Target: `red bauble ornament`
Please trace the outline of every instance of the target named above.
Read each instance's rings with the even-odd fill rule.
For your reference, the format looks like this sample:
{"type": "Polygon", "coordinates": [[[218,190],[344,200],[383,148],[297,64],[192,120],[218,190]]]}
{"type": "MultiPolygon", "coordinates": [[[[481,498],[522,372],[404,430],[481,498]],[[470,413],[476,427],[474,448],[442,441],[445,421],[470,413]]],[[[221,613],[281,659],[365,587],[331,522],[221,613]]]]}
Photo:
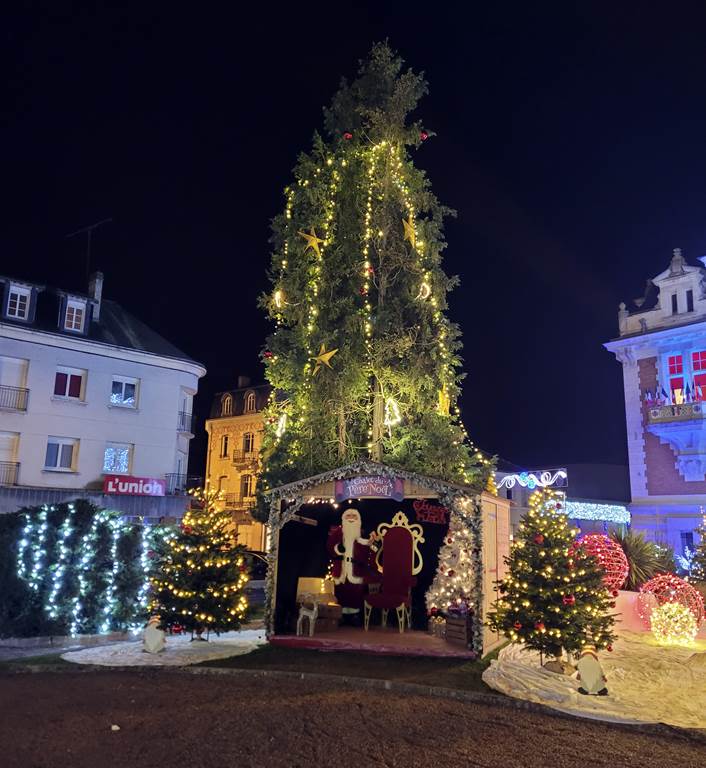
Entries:
{"type": "Polygon", "coordinates": [[[429,136],[428,132],[424,130],[420,131],[420,139],[423,141],[427,140],[429,136]]]}
{"type": "Polygon", "coordinates": [[[544,540],[544,536],[541,534],[536,534],[533,539],[535,543],[539,545],[543,544],[544,540]]]}
{"type": "Polygon", "coordinates": [[[455,575],[455,571],[452,569],[451,569],[447,572],[447,576],[449,577],[453,577],[455,575]]]}
{"type": "Polygon", "coordinates": [[[266,351],[265,351],[263,356],[267,359],[271,359],[274,356],[272,352],[268,350],[266,351]]]}
{"type": "Polygon", "coordinates": [[[447,544],[451,544],[453,543],[453,539],[452,537],[448,537],[446,541],[447,541],[447,544]]]}
{"type": "Polygon", "coordinates": [[[350,140],[353,138],[353,134],[349,132],[344,132],[343,135],[343,139],[346,140],[350,140]]]}
{"type": "Polygon", "coordinates": [[[611,595],[614,597],[618,597],[619,593],[619,591],[617,590],[612,590],[611,595]]]}
{"type": "Polygon", "coordinates": [[[182,531],[187,535],[192,533],[192,528],[189,526],[182,526],[182,531]]]}
{"type": "Polygon", "coordinates": [[[522,624],[518,621],[516,621],[513,625],[513,626],[515,630],[519,630],[522,628],[522,624]]]}
{"type": "Polygon", "coordinates": [[[239,572],[241,572],[242,573],[247,571],[247,567],[243,565],[239,566],[239,572]]]}
{"type": "Polygon", "coordinates": [[[568,595],[564,595],[562,599],[563,604],[566,605],[574,605],[576,601],[575,596],[572,594],[568,595]]]}
{"type": "Polygon", "coordinates": [[[616,606],[616,602],[610,602],[609,605],[610,608],[615,608],[616,606]]]}
{"type": "Polygon", "coordinates": [[[704,601],[702,595],[690,584],[674,574],[661,574],[646,582],[640,589],[637,603],[639,615],[649,628],[650,618],[653,607],[670,602],[679,603],[690,610],[698,627],[705,618],[704,601]]]}
{"type": "Polygon", "coordinates": [[[561,502],[557,502],[556,505],[556,509],[562,509],[562,505],[563,506],[561,502]]]}
{"type": "Polygon", "coordinates": [[[608,652],[612,652],[613,650],[613,649],[612,645],[608,645],[606,648],[606,649],[608,652]]]}
{"type": "Polygon", "coordinates": [[[608,536],[597,533],[590,533],[582,536],[578,539],[578,543],[585,552],[595,558],[604,574],[603,581],[606,587],[610,590],[620,589],[626,581],[629,571],[629,563],[621,546],[608,536]]]}
{"type": "Polygon", "coordinates": [[[537,631],[541,631],[545,629],[545,627],[544,623],[540,622],[536,622],[538,623],[535,623],[534,627],[537,631]]]}
{"type": "Polygon", "coordinates": [[[436,615],[438,613],[438,609],[436,607],[432,607],[430,610],[430,614],[432,615],[436,615]]]}
{"type": "Polygon", "coordinates": [[[365,297],[366,296],[368,295],[368,289],[361,287],[359,293],[360,291],[360,295],[365,297]]]}

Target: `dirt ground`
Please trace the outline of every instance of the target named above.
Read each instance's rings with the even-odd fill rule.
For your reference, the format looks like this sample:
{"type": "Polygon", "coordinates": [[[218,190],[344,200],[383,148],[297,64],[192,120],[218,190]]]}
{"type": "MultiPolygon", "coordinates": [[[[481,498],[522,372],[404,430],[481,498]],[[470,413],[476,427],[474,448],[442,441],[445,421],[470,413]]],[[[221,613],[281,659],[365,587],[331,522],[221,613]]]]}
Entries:
{"type": "Polygon", "coordinates": [[[531,766],[617,768],[651,765],[661,768],[703,768],[706,743],[681,736],[651,736],[589,721],[559,719],[507,708],[372,691],[359,691],[316,682],[189,675],[152,670],[131,672],[75,672],[0,675],[0,764],[5,768],[83,768],[127,768],[152,765],[209,768],[263,766],[301,768],[364,766],[447,768],[481,766],[492,768],[522,768],[531,766]]]}

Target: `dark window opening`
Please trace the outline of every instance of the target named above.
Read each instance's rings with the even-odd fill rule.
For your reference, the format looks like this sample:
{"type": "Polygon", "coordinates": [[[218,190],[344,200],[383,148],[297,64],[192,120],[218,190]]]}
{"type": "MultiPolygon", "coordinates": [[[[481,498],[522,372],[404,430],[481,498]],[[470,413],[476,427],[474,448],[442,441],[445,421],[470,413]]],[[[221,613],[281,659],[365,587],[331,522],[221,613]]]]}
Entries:
{"type": "Polygon", "coordinates": [[[687,311],[690,312],[694,310],[693,294],[693,290],[688,290],[686,293],[687,307],[687,311]]]}
{"type": "Polygon", "coordinates": [[[671,300],[672,314],[677,314],[678,309],[677,300],[677,295],[672,293],[671,300]]]}

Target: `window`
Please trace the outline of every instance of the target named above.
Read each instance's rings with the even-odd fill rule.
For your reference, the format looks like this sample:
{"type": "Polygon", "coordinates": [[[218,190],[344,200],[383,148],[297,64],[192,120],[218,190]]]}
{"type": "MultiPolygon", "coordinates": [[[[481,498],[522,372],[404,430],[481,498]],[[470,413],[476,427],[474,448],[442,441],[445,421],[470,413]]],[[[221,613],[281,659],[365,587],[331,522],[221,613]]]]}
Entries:
{"type": "Polygon", "coordinates": [[[59,368],[55,374],[54,395],[56,397],[79,400],[83,399],[83,386],[85,371],[67,368],[59,368]]]}
{"type": "Polygon", "coordinates": [[[693,396],[695,400],[706,400],[706,349],[692,352],[693,388],[693,396]]]}
{"type": "Polygon", "coordinates": [[[79,440],[71,438],[55,437],[50,436],[48,439],[45,458],[45,469],[57,471],[73,471],[76,464],[77,455],[79,440]]]}
{"type": "Polygon", "coordinates": [[[255,411],[256,407],[256,397],[254,392],[248,392],[245,397],[245,412],[247,413],[255,411]]]}
{"type": "Polygon", "coordinates": [[[230,394],[227,394],[222,397],[221,406],[221,416],[232,416],[232,411],[233,399],[230,394]]]}
{"type": "Polygon", "coordinates": [[[669,388],[672,401],[678,405],[684,402],[683,360],[682,355],[673,355],[668,357],[669,380],[670,384],[669,388]]]}
{"type": "Polygon", "coordinates": [[[107,443],[104,453],[103,473],[120,473],[127,474],[130,470],[133,446],[129,444],[111,443],[107,443]]]}
{"type": "Polygon", "coordinates": [[[693,290],[687,290],[686,294],[687,306],[687,311],[691,313],[694,309],[693,294],[693,290]]]}
{"type": "Polygon", "coordinates": [[[229,441],[229,436],[224,434],[221,438],[221,446],[220,457],[228,457],[229,441]]]}
{"type": "Polygon", "coordinates": [[[69,299],[67,302],[65,316],[64,329],[81,332],[83,331],[85,315],[86,303],[69,299]]]}
{"type": "Polygon", "coordinates": [[[243,434],[243,452],[247,454],[253,452],[254,448],[254,433],[249,432],[243,434]]]}
{"type": "Polygon", "coordinates": [[[672,294],[671,299],[671,305],[672,313],[673,315],[678,313],[678,311],[677,294],[672,294]]]}
{"type": "Polygon", "coordinates": [[[245,499],[254,495],[255,486],[254,479],[253,475],[249,474],[245,474],[241,476],[241,499],[245,499]]]}
{"type": "Polygon", "coordinates": [[[694,544],[694,535],[692,530],[687,532],[681,532],[680,534],[682,554],[685,554],[685,550],[688,548],[692,553],[695,549],[694,544]]]}
{"type": "Polygon", "coordinates": [[[119,376],[113,376],[112,379],[110,402],[113,405],[132,408],[136,408],[137,404],[137,392],[138,380],[136,379],[119,376]]]}
{"type": "Polygon", "coordinates": [[[8,298],[7,313],[8,317],[25,320],[29,317],[29,308],[31,292],[27,289],[14,285],[10,287],[8,298]]]}

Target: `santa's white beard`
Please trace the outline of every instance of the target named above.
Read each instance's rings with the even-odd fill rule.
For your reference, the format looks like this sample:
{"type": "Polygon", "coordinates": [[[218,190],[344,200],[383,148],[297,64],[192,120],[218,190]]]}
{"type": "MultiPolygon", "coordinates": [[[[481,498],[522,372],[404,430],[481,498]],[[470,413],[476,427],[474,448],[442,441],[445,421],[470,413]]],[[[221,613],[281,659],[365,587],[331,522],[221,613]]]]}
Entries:
{"type": "Polygon", "coordinates": [[[342,536],[343,552],[337,549],[337,553],[343,556],[343,560],[341,564],[341,573],[339,577],[334,579],[335,584],[341,584],[347,582],[354,584],[363,584],[363,578],[355,576],[353,572],[353,568],[354,546],[356,541],[362,542],[361,535],[361,522],[359,517],[355,520],[342,519],[342,536]]]}

